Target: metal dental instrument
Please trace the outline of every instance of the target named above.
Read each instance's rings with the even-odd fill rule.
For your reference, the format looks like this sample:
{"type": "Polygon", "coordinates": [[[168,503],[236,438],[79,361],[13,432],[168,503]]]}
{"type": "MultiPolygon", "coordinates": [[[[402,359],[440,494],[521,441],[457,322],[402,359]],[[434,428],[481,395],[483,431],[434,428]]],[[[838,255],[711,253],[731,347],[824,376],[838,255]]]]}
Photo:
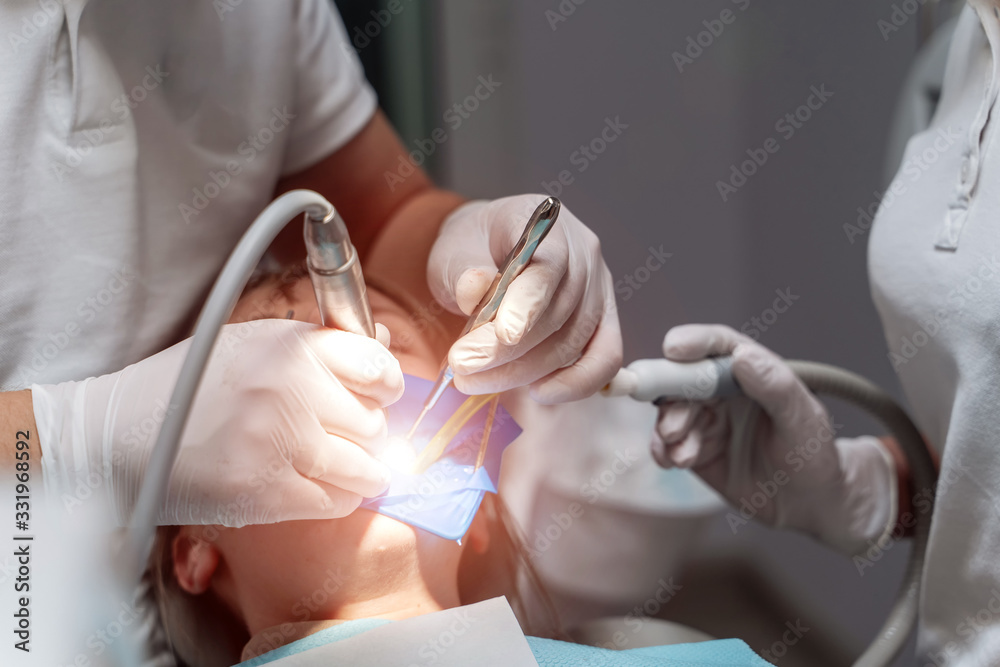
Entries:
{"type": "MultiPolygon", "coordinates": [[[[547,197],[535,210],[529,219],[519,240],[507,255],[490,286],[470,317],[460,336],[462,336],[494,319],[510,284],[527,266],[539,244],[545,237],[557,219],[561,206],[559,200],[553,197],[547,197]]],[[[454,378],[454,372],[445,358],[438,377],[419,415],[406,436],[407,440],[411,440],[421,422],[435,405],[454,378]]]]}
{"type": "Polygon", "coordinates": [[[317,301],[323,326],[375,338],[375,325],[357,252],[350,240],[346,226],[338,211],[333,209],[321,217],[316,217],[318,212],[309,211],[305,212],[304,235],[307,252],[307,266],[317,301]]]}

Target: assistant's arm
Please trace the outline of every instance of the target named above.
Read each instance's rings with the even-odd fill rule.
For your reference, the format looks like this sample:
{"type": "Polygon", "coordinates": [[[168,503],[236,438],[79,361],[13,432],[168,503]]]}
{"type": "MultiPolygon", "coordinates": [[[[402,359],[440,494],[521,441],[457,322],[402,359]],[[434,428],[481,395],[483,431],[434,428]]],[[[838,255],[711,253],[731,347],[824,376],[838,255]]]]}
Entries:
{"type": "MultiPolygon", "coordinates": [[[[930,510],[931,504],[927,501],[933,497],[934,489],[916,489],[908,459],[895,439],[889,436],[882,436],[879,440],[892,457],[897,477],[898,503],[897,526],[901,527],[903,535],[912,535],[918,513],[930,510]]],[[[936,466],[940,467],[940,460],[933,448],[928,445],[927,448],[936,466]]]]}

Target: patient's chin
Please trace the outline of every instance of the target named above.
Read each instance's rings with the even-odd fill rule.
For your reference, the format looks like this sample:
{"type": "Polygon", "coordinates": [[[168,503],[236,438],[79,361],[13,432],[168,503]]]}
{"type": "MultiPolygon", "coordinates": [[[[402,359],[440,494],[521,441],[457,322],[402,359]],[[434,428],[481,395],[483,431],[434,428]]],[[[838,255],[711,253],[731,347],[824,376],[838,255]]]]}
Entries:
{"type": "Polygon", "coordinates": [[[355,568],[374,560],[404,557],[417,549],[422,541],[417,529],[368,509],[358,509],[346,517],[334,519],[289,521],[272,524],[254,525],[228,531],[219,544],[227,560],[235,560],[249,565],[254,569],[264,569],[293,561],[302,573],[312,568],[322,570],[332,565],[355,568]]]}

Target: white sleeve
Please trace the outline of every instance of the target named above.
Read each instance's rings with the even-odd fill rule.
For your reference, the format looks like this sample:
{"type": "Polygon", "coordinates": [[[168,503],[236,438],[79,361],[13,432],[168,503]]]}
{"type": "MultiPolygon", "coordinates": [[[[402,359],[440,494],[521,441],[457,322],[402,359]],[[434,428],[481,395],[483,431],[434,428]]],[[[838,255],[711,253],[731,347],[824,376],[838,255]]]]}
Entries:
{"type": "Polygon", "coordinates": [[[294,55],[295,69],[295,116],[282,167],[282,177],[301,171],[328,156],[348,142],[369,122],[377,107],[375,92],[365,78],[360,62],[349,40],[345,27],[331,0],[298,0],[296,10],[295,23],[297,51],[294,55]]]}

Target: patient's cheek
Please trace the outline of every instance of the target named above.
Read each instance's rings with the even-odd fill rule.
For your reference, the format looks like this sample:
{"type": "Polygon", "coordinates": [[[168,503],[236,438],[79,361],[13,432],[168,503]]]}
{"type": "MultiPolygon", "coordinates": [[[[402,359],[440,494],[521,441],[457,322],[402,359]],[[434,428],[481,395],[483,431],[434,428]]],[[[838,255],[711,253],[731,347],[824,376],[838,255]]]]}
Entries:
{"type": "Polygon", "coordinates": [[[402,371],[406,374],[427,379],[434,379],[438,375],[441,359],[437,358],[431,348],[426,344],[423,336],[415,334],[412,323],[394,313],[376,314],[376,320],[388,327],[391,336],[389,350],[398,359],[402,371]]]}

